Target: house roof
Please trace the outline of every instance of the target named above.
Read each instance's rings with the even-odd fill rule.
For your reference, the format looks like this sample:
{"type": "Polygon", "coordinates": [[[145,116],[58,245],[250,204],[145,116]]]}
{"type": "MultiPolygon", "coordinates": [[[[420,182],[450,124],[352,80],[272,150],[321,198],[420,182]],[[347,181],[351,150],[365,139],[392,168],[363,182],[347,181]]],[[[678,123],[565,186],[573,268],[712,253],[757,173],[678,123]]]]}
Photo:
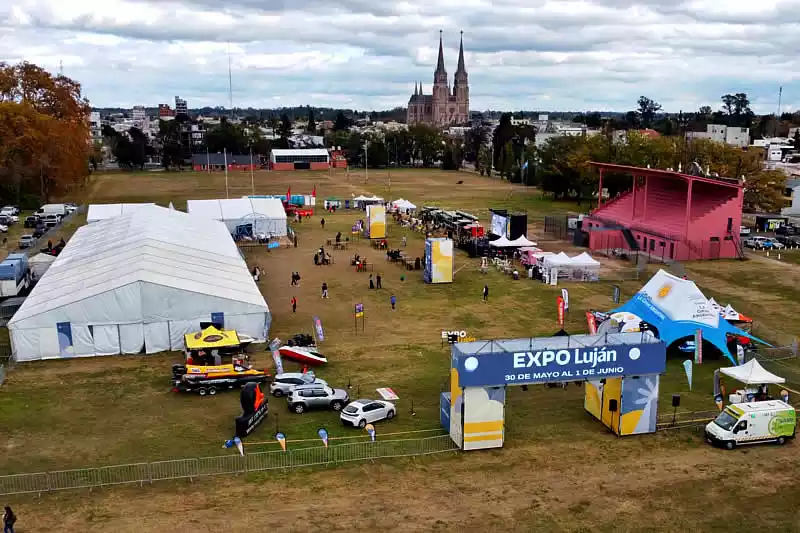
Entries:
{"type": "Polygon", "coordinates": [[[275,156],[328,156],[328,150],[323,148],[298,148],[296,149],[272,149],[272,155],[275,156]]]}

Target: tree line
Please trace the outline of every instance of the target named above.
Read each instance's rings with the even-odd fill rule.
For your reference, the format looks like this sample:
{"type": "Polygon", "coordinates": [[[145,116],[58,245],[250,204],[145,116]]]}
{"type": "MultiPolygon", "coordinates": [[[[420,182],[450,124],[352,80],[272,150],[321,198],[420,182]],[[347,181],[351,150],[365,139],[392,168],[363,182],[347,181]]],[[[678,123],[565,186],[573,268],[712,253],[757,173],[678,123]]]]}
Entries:
{"type": "Polygon", "coordinates": [[[83,97],[80,84],[62,75],[54,76],[38,66],[25,62],[14,65],[0,62],[0,199],[25,207],[37,207],[39,203],[76,187],[83,186],[89,173],[88,163],[92,148],[89,142],[89,126],[87,118],[90,109],[88,101],[83,97]]]}

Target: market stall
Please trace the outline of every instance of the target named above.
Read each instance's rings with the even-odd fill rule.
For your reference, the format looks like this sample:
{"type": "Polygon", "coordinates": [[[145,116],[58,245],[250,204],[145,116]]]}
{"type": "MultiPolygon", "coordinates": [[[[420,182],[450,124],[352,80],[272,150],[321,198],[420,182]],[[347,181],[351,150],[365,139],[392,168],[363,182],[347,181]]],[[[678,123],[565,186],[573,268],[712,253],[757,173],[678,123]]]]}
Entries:
{"type": "Polygon", "coordinates": [[[729,402],[734,404],[752,401],[768,400],[768,385],[785,383],[785,379],[765,370],[755,358],[746,363],[733,367],[721,368],[720,373],[743,383],[746,387],[743,389],[735,391],[729,395],[729,402]]]}

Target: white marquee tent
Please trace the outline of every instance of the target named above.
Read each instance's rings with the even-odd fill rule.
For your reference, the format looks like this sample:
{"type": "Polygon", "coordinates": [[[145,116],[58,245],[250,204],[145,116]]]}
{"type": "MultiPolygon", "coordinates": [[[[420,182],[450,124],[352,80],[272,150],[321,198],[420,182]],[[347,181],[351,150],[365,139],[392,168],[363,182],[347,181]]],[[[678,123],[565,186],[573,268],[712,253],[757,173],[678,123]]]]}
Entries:
{"type": "Polygon", "coordinates": [[[756,359],[753,359],[742,365],[731,367],[721,368],[720,372],[741,382],[748,385],[778,384],[785,383],[785,379],[773,374],[762,367],[756,359]]]}
{"type": "Polygon", "coordinates": [[[514,244],[504,236],[497,239],[489,242],[490,246],[495,247],[515,247],[516,245],[514,244]]]}
{"type": "Polygon", "coordinates": [[[87,223],[93,223],[111,218],[117,217],[123,214],[129,213],[147,206],[154,206],[154,203],[129,203],[125,204],[90,204],[87,213],[87,223]]]}
{"type": "Polygon", "coordinates": [[[253,234],[263,234],[269,236],[285,236],[287,232],[287,220],[285,210],[280,199],[276,198],[246,198],[210,200],[188,200],[187,205],[187,212],[191,215],[217,221],[223,222],[231,234],[235,234],[239,226],[252,225],[253,234]]]}
{"type": "Polygon", "coordinates": [[[600,263],[594,259],[587,253],[583,253],[571,258],[563,252],[554,255],[550,255],[543,258],[543,269],[547,278],[552,280],[554,274],[560,279],[564,279],[574,281],[598,281],[600,268],[600,263]]]}
{"type": "Polygon", "coordinates": [[[266,339],[271,318],[267,305],[224,224],[153,205],[109,220],[85,226],[78,230],[10,321],[9,328],[14,356],[20,361],[65,357],[147,353],[183,349],[184,334],[199,330],[201,322],[223,322],[224,326],[260,340],[266,339]]]}

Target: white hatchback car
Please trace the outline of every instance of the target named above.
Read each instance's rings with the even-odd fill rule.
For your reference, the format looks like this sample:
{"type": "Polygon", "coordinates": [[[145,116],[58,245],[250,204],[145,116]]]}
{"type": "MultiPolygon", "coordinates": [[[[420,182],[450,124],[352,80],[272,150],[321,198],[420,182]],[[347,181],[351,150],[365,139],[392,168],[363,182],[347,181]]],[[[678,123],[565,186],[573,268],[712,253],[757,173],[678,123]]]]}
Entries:
{"type": "Polygon", "coordinates": [[[395,405],[388,401],[378,400],[361,399],[352,402],[345,407],[342,411],[340,417],[343,424],[355,427],[364,428],[368,423],[372,423],[383,420],[391,420],[396,414],[396,409],[395,405]]]}

